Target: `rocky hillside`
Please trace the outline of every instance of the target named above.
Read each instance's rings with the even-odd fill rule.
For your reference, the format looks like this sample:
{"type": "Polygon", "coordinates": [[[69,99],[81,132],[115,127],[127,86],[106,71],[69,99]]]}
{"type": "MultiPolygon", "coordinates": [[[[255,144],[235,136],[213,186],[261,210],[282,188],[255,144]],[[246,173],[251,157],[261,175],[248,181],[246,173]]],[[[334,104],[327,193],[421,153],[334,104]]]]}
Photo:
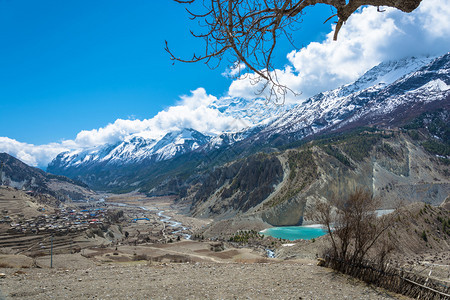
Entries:
{"type": "Polygon", "coordinates": [[[88,199],[96,194],[84,184],[63,176],[50,174],[45,172],[40,169],[29,166],[17,159],[5,153],[0,153],[0,160],[1,166],[0,172],[2,185],[4,185],[24,190],[29,190],[41,194],[48,194],[62,201],[69,200],[88,199]]]}
{"type": "MultiPolygon", "coordinates": [[[[392,246],[392,251],[388,256],[390,264],[411,272],[436,279],[442,282],[448,282],[448,275],[450,260],[450,210],[422,203],[414,203],[400,208],[396,217],[388,230],[387,236],[392,246]]],[[[276,257],[283,259],[302,258],[313,259],[318,256],[322,256],[325,251],[331,247],[331,242],[327,236],[323,236],[313,241],[298,241],[291,247],[279,247],[276,252],[276,257]]]]}
{"type": "Polygon", "coordinates": [[[446,252],[449,259],[450,243],[450,211],[442,207],[436,207],[428,204],[418,203],[413,204],[400,209],[398,220],[390,231],[398,258],[401,259],[401,255],[414,256],[427,253],[446,252]],[[408,226],[403,223],[406,221],[408,226]]]}
{"type": "Polygon", "coordinates": [[[198,179],[197,181],[187,193],[192,197],[190,201],[192,202],[191,211],[194,216],[205,217],[213,216],[232,217],[238,212],[246,212],[266,198],[274,191],[276,187],[283,179],[283,168],[279,158],[275,155],[270,155],[260,153],[218,168],[198,179]]]}
{"type": "MultiPolygon", "coordinates": [[[[266,193],[260,193],[250,202],[245,202],[249,194],[254,192],[254,187],[245,184],[248,178],[235,175],[225,179],[233,163],[208,174],[189,190],[187,199],[192,202],[191,213],[196,216],[222,218],[232,215],[246,215],[255,217],[273,225],[296,225],[308,223],[307,213],[313,211],[316,203],[335,197],[344,197],[358,186],[366,187],[381,198],[385,209],[393,208],[400,202],[423,202],[435,205],[441,204],[450,194],[450,163],[448,156],[450,145],[448,137],[449,115],[446,110],[439,110],[433,113],[425,113],[403,127],[395,130],[365,128],[344,134],[335,134],[311,141],[300,146],[266,155],[272,163],[276,161],[282,166],[282,172],[272,172],[270,177],[262,171],[272,166],[266,161],[253,159],[254,165],[240,172],[250,174],[254,182],[265,180],[266,193]],[[246,203],[234,207],[229,203],[246,203]]],[[[263,189],[260,185],[258,191],[263,189]]]]}

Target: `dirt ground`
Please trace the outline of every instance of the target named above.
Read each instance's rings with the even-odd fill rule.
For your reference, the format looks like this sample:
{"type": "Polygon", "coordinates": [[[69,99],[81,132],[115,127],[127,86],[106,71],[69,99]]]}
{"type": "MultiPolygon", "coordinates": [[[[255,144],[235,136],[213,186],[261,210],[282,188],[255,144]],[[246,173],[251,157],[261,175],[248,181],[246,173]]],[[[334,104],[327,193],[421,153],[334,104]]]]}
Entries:
{"type": "MultiPolygon", "coordinates": [[[[314,241],[301,241],[280,246],[276,252],[277,259],[268,259],[263,247],[246,248],[232,243],[223,244],[224,249],[216,252],[218,242],[188,240],[184,238],[177,242],[176,229],[170,229],[170,223],[164,222],[158,212],[162,211],[174,221],[181,222],[189,233],[206,228],[211,221],[187,217],[179,213],[170,197],[148,198],[140,194],[132,193],[127,195],[108,195],[106,202],[119,202],[135,206],[122,208],[128,221],[121,224],[124,235],[115,232],[116,237],[108,243],[108,239],[97,237],[90,239],[91,243],[81,248],[80,252],[54,255],[52,261],[49,255],[32,258],[24,255],[13,255],[4,250],[0,256],[0,299],[6,299],[409,299],[402,296],[392,294],[326,268],[317,267],[315,258],[327,242],[325,238],[319,238],[314,241]],[[131,222],[130,219],[146,217],[148,221],[131,222]],[[155,238],[158,242],[145,242],[147,237],[155,238]],[[125,232],[129,232],[129,237],[125,237],[125,232]],[[146,207],[145,211],[137,207],[146,207]]],[[[423,261],[434,263],[447,264],[446,260],[429,259],[424,256],[423,261]]],[[[212,229],[227,227],[235,230],[232,223],[224,223],[212,229]]],[[[252,220],[238,223],[251,224],[252,220]]]]}
{"type": "MultiPolygon", "coordinates": [[[[79,255],[80,268],[72,269],[62,267],[19,269],[12,268],[0,269],[6,276],[0,280],[2,296],[6,299],[171,299],[408,299],[367,285],[355,279],[334,272],[328,269],[316,266],[314,261],[304,260],[292,262],[250,263],[167,263],[142,262],[97,264],[79,255]]],[[[77,263],[72,259],[71,264],[77,263]]]]}
{"type": "Polygon", "coordinates": [[[52,261],[53,268],[50,268],[50,256],[43,256],[32,259],[23,255],[0,255],[0,288],[0,299],[408,299],[367,285],[355,279],[336,273],[329,269],[316,266],[316,261],[307,259],[283,260],[266,258],[263,253],[247,248],[234,248],[228,245],[223,251],[216,252],[211,246],[215,242],[183,241],[165,244],[121,245],[114,247],[92,247],[83,249],[81,253],[54,255],[52,261]]]}

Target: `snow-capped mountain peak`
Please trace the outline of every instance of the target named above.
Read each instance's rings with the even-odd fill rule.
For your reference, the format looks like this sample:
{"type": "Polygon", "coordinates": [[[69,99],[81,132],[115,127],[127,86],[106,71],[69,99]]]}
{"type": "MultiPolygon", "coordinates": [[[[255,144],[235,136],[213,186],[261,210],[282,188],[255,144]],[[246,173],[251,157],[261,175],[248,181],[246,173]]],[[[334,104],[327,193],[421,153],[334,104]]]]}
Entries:
{"type": "Polygon", "coordinates": [[[210,107],[218,110],[223,114],[231,117],[238,122],[239,127],[243,130],[270,123],[275,118],[282,113],[287,111],[293,107],[293,104],[278,105],[260,98],[256,98],[252,100],[248,100],[243,98],[238,98],[224,97],[218,99],[211,104],[210,107]]]}
{"type": "Polygon", "coordinates": [[[209,142],[210,137],[192,129],[182,129],[182,130],[171,132],[167,134],[159,140],[145,138],[137,135],[133,135],[126,137],[123,141],[113,145],[107,145],[84,150],[80,150],[69,152],[60,153],[49,166],[50,170],[54,167],[63,165],[64,168],[75,167],[82,165],[88,165],[98,163],[122,165],[147,160],[157,161],[169,159],[180,154],[192,151],[209,142]]]}
{"type": "MultiPolygon", "coordinates": [[[[342,128],[353,123],[369,125],[379,123],[388,115],[403,107],[418,107],[430,102],[446,99],[449,94],[450,74],[450,52],[442,57],[436,58],[432,57],[404,59],[399,61],[382,63],[367,72],[354,83],[329,91],[321,93],[298,105],[278,118],[263,130],[264,135],[283,134],[293,134],[298,139],[333,128],[342,128]]],[[[392,121],[398,118],[392,117],[392,121]]]]}
{"type": "Polygon", "coordinates": [[[212,138],[192,129],[185,128],[181,130],[168,133],[160,140],[157,142],[153,148],[153,153],[157,155],[157,160],[165,160],[175,156],[175,155],[192,151],[209,142],[209,140],[212,138]]]}
{"type": "MultiPolygon", "coordinates": [[[[137,168],[173,158],[183,154],[198,151],[206,152],[227,147],[233,147],[237,144],[250,147],[259,143],[268,143],[275,140],[279,143],[297,141],[311,135],[368,125],[395,126],[432,106],[437,107],[449,107],[450,91],[450,53],[437,58],[413,58],[382,63],[368,71],[355,82],[332,90],[320,93],[295,106],[272,106],[259,98],[253,101],[237,98],[220,98],[209,105],[240,123],[242,130],[235,132],[224,132],[211,136],[189,128],[172,131],[157,139],[148,138],[145,134],[136,134],[128,136],[118,143],[84,150],[61,153],[49,164],[48,171],[59,174],[73,176],[83,169],[83,173],[86,178],[93,172],[97,172],[107,166],[116,167],[132,165],[137,168]]],[[[109,183],[110,178],[104,177],[97,179],[109,183]]]]}
{"type": "Polygon", "coordinates": [[[417,70],[437,57],[411,57],[395,61],[389,61],[383,62],[374,67],[369,70],[353,83],[345,85],[338,89],[339,93],[338,96],[343,97],[362,90],[372,87],[376,87],[380,88],[391,84],[400,78],[417,70]]]}

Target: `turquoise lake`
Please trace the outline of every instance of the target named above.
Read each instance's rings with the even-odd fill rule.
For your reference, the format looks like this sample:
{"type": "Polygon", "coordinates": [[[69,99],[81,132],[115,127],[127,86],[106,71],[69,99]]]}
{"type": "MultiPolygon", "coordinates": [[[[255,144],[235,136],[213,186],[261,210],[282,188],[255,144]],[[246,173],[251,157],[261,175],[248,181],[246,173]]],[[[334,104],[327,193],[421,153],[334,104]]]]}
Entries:
{"type": "Polygon", "coordinates": [[[303,239],[308,240],[319,237],[326,234],[326,232],[324,229],[316,227],[294,226],[288,226],[284,227],[277,227],[269,228],[260,233],[274,237],[285,239],[293,241],[299,239],[303,239]]]}

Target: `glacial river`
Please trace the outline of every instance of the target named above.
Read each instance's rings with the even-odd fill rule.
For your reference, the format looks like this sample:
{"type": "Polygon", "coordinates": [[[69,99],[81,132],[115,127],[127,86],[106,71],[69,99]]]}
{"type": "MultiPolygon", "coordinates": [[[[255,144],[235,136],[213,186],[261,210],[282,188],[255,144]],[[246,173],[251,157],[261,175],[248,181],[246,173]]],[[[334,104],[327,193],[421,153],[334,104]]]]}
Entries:
{"type": "MultiPolygon", "coordinates": [[[[184,231],[188,229],[187,227],[182,226],[182,223],[175,221],[173,221],[171,217],[163,214],[164,212],[165,211],[161,210],[156,213],[160,217],[160,221],[165,223],[167,226],[180,228],[180,230],[172,232],[175,233],[175,234],[184,231]]],[[[155,209],[149,209],[145,207],[141,206],[131,205],[130,204],[120,203],[108,202],[109,205],[117,206],[122,207],[127,207],[138,208],[145,211],[155,211],[155,209]]],[[[192,236],[186,233],[182,233],[182,234],[186,239],[190,239],[191,237],[192,236]]]]}

